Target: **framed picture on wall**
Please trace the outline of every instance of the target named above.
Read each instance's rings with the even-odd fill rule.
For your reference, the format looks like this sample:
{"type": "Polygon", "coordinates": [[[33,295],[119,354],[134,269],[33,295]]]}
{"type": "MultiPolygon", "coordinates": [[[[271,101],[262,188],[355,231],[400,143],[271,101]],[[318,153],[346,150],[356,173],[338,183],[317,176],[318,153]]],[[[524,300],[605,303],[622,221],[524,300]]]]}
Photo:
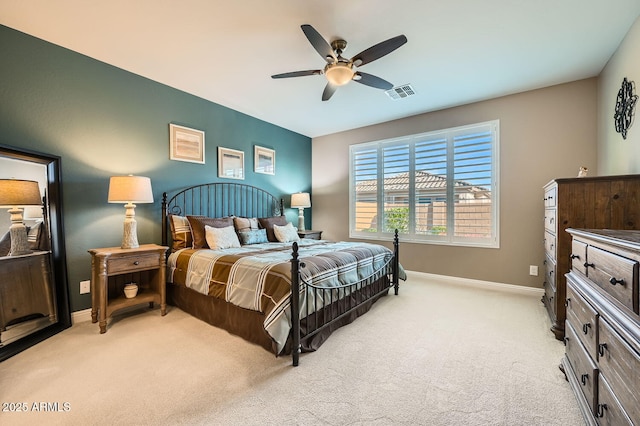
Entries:
{"type": "Polygon", "coordinates": [[[204,164],[205,162],[205,135],[204,131],[197,130],[173,124],[169,124],[170,130],[170,159],[174,160],[204,164]]]}
{"type": "Polygon", "coordinates": [[[257,173],[275,175],[275,150],[259,146],[256,145],[254,149],[254,171],[257,173]]]}
{"type": "Polygon", "coordinates": [[[244,152],[236,150],[220,147],[218,147],[218,177],[234,179],[244,179],[245,172],[244,171],[244,152]]]}

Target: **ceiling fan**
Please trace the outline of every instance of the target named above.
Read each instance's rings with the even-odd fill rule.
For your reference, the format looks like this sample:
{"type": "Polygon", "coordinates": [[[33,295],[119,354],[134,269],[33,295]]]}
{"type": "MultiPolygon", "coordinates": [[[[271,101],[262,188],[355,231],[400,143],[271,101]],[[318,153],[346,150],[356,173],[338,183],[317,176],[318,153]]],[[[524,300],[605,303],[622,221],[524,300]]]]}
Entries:
{"type": "Polygon", "coordinates": [[[348,43],[341,39],[333,40],[330,45],[310,24],[301,25],[302,30],[313,47],[327,62],[324,69],[299,71],[271,75],[275,79],[315,75],[325,75],[328,81],[322,96],[322,101],[328,101],[340,85],[344,85],[352,80],[365,85],[379,89],[388,90],[394,87],[391,83],[379,77],[356,70],[357,68],[389,54],[406,43],[407,39],[403,34],[379,43],[361,52],[349,59],[345,59],[342,55],[348,43]]]}

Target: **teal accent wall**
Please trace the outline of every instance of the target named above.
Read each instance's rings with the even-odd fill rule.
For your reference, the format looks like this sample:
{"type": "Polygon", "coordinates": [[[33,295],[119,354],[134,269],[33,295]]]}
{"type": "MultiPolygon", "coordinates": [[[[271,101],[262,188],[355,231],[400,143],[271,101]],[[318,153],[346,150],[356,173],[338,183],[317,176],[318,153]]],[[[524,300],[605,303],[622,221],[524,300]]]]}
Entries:
{"type": "MultiPolygon", "coordinates": [[[[61,156],[63,208],[70,299],[72,312],[91,307],[90,295],[79,295],[79,281],[90,279],[90,248],[120,246],[125,209],[121,204],[107,204],[109,176],[133,174],[151,177],[155,203],[139,204],[136,211],[140,244],[161,242],[161,198],[164,191],[171,192],[193,184],[221,181],[217,176],[217,146],[244,151],[246,175],[243,183],[257,186],[283,198],[287,207],[291,192],[311,191],[311,139],[274,125],[8,28],[0,25],[0,144],[61,156]],[[205,131],[206,165],[169,160],[169,122],[205,131]],[[254,144],[276,150],[276,175],[266,175],[253,173],[254,144]]],[[[297,209],[285,208],[286,217],[297,225],[297,209]]],[[[306,225],[310,229],[311,213],[309,208],[305,211],[306,225]]],[[[211,84],[219,84],[213,75],[211,84]]]]}

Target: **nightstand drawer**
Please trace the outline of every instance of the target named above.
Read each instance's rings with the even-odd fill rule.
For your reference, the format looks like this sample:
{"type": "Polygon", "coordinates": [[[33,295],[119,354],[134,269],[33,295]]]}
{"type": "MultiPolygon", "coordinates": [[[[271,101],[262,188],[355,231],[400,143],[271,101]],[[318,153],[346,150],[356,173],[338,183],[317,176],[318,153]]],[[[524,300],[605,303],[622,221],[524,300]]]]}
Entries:
{"type": "Polygon", "coordinates": [[[592,246],[588,246],[587,251],[587,275],[589,279],[624,305],[631,310],[637,313],[637,307],[634,306],[634,290],[638,282],[638,262],[592,246]]]}
{"type": "Polygon", "coordinates": [[[107,270],[109,275],[130,272],[134,272],[143,270],[157,268],[160,264],[160,259],[157,253],[147,254],[134,256],[118,257],[112,257],[107,260],[107,270]]]}

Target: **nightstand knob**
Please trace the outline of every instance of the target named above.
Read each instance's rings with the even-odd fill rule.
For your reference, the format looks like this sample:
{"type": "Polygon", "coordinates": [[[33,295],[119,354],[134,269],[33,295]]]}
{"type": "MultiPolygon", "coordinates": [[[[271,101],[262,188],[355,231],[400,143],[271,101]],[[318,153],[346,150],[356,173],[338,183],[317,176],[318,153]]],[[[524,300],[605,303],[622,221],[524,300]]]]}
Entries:
{"type": "Polygon", "coordinates": [[[135,265],[139,265],[139,261],[134,261],[133,264],[135,265]]]}

